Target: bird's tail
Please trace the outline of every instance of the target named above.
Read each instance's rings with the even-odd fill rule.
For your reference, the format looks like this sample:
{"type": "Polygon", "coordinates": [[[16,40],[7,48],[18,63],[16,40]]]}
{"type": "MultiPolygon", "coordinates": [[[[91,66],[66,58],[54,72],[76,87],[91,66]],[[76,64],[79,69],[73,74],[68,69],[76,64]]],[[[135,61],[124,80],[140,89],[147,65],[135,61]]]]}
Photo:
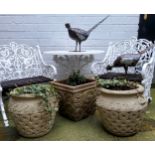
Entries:
{"type": "Polygon", "coordinates": [[[98,26],[107,19],[110,15],[107,15],[105,18],[100,21],[87,31],[89,35],[97,26],[98,26]]]}

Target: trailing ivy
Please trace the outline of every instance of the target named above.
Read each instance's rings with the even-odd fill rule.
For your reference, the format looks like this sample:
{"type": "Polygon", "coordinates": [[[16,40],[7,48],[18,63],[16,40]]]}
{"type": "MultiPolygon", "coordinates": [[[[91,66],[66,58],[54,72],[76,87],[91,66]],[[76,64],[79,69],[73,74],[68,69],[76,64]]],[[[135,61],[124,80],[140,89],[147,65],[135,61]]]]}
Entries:
{"type": "Polygon", "coordinates": [[[32,94],[39,97],[42,97],[43,101],[42,103],[45,104],[45,109],[50,112],[52,111],[52,109],[48,103],[49,103],[48,99],[53,96],[58,97],[58,95],[55,90],[53,86],[49,84],[33,84],[31,85],[24,86],[22,87],[18,87],[14,89],[10,92],[10,95],[17,95],[32,94]]]}

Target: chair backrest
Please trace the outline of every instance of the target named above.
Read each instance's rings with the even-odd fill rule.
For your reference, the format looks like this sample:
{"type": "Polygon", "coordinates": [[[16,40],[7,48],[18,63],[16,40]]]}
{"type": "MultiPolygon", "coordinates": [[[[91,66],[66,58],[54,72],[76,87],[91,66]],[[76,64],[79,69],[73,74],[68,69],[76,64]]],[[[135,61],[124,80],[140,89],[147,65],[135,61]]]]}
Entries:
{"type": "MultiPolygon", "coordinates": [[[[103,60],[104,63],[108,65],[112,65],[114,61],[115,61],[118,56],[125,54],[138,54],[138,52],[141,56],[141,58],[144,54],[144,53],[146,54],[148,50],[149,50],[151,46],[152,48],[152,42],[149,41],[145,39],[139,39],[133,38],[130,40],[120,41],[113,44],[111,42],[108,48],[107,52],[104,59],[103,60]]],[[[114,68],[113,67],[112,72],[123,72],[124,74],[124,70],[121,66],[120,68],[114,68]]],[[[131,73],[135,72],[135,67],[129,67],[129,71],[127,71],[131,73]]]]}
{"type": "MultiPolygon", "coordinates": [[[[114,43],[110,42],[109,45],[107,52],[106,52],[104,57],[102,61],[96,62],[93,63],[91,67],[91,71],[96,75],[101,75],[107,73],[106,67],[108,66],[106,65],[112,65],[118,56],[125,54],[135,54],[140,53],[142,55],[143,55],[142,53],[144,53],[151,47],[153,43],[145,39],[136,39],[134,36],[132,39],[128,40],[119,41],[114,43]]],[[[112,68],[111,72],[120,72],[124,73],[124,68],[122,67],[112,68]]],[[[135,67],[130,67],[129,66],[128,73],[135,73],[135,67]]]]}
{"type": "MultiPolygon", "coordinates": [[[[125,54],[138,54],[138,52],[141,56],[145,54],[141,54],[143,53],[147,53],[147,52],[150,48],[152,46],[152,42],[149,41],[145,39],[141,39],[131,38],[133,39],[129,40],[117,42],[109,46],[107,53],[107,56],[105,57],[109,58],[104,60],[105,62],[107,59],[107,64],[112,65],[114,61],[115,61],[118,56],[125,54]]],[[[120,68],[115,68],[111,71],[116,72],[124,72],[124,69],[120,68]]],[[[135,67],[130,67],[129,70],[130,74],[131,73],[135,72],[135,67]]]]}
{"type": "Polygon", "coordinates": [[[0,45],[0,81],[5,81],[9,80],[25,78],[30,77],[37,76],[42,74],[41,60],[40,55],[38,48],[39,47],[31,47],[23,44],[19,44],[12,42],[8,45],[0,45]]]}

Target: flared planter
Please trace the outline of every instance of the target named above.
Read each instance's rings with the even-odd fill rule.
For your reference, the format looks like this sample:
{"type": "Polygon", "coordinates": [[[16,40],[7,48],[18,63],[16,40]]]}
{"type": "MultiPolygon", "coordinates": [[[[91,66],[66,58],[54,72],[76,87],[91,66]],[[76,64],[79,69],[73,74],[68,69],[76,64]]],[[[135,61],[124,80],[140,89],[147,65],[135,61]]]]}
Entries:
{"type": "Polygon", "coordinates": [[[137,89],[118,91],[120,90],[116,90],[116,91],[103,88],[99,88],[98,90],[100,95],[98,96],[96,104],[97,104],[97,115],[100,121],[106,130],[115,135],[120,136],[128,136],[132,135],[136,133],[140,130],[143,120],[144,114],[147,108],[147,103],[143,96],[143,93],[144,89],[141,85],[137,85],[137,89]]]}
{"type": "Polygon", "coordinates": [[[96,81],[94,80],[89,80],[89,82],[87,83],[76,86],[72,86],[62,83],[65,81],[54,81],[53,84],[60,96],[59,111],[63,116],[65,116],[70,119],[76,121],[78,121],[94,113],[95,109],[96,93],[96,81]]]}
{"type": "Polygon", "coordinates": [[[45,105],[42,104],[42,99],[41,97],[37,97],[33,95],[29,94],[24,94],[26,95],[20,95],[18,96],[12,95],[9,101],[8,109],[11,114],[12,118],[17,129],[20,134],[21,135],[25,137],[37,137],[42,136],[48,133],[52,128],[55,120],[56,112],[58,108],[58,101],[56,97],[50,97],[49,100],[49,106],[53,109],[51,110],[53,111],[49,112],[45,109],[45,105]]]}

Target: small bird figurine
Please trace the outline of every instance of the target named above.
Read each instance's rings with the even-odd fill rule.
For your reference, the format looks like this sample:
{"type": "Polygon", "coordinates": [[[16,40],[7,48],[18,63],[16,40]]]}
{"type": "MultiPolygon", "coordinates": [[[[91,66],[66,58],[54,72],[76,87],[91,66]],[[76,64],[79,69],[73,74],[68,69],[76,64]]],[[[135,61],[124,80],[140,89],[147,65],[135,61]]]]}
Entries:
{"type": "Polygon", "coordinates": [[[107,19],[110,15],[107,15],[106,17],[96,24],[91,28],[87,31],[86,31],[82,29],[74,28],[73,29],[69,23],[66,23],[65,26],[68,30],[69,35],[71,39],[75,40],[76,44],[75,48],[75,52],[77,52],[77,48],[79,43],[79,52],[81,52],[81,42],[87,40],[87,39],[92,31],[99,25],[107,19]]]}

